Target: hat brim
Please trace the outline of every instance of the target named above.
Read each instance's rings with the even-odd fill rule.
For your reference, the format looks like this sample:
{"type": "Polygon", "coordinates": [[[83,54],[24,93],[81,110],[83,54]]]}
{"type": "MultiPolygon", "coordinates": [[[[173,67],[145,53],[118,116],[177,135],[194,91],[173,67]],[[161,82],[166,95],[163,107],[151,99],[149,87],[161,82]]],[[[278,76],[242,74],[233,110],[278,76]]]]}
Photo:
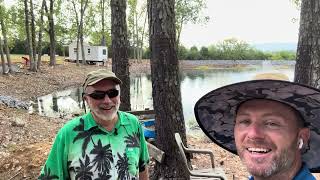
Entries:
{"type": "Polygon", "coordinates": [[[197,101],[194,110],[196,119],[200,127],[204,132],[213,142],[232,153],[237,154],[234,138],[234,121],[237,107],[244,102],[253,99],[267,99],[285,103],[298,111],[302,116],[306,122],[306,126],[310,128],[310,140],[307,148],[304,150],[302,158],[309,168],[312,173],[320,173],[320,94],[320,90],[300,84],[286,81],[274,80],[254,80],[252,81],[247,81],[225,86],[212,91],[205,95],[197,101]]]}
{"type": "Polygon", "coordinates": [[[86,85],[89,86],[90,86],[95,84],[102,80],[110,80],[117,84],[122,84],[122,81],[119,79],[115,77],[103,77],[96,79],[96,80],[91,82],[86,85]]]}

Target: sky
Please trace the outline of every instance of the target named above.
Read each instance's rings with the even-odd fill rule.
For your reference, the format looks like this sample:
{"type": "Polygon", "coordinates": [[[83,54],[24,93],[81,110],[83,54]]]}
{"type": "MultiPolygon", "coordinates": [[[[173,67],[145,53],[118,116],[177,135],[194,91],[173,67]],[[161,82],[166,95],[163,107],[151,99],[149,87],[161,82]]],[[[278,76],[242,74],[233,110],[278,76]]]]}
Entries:
{"type": "Polygon", "coordinates": [[[188,24],[183,27],[181,38],[181,42],[184,46],[189,47],[195,45],[199,47],[215,44],[229,38],[236,38],[251,44],[263,43],[292,42],[296,43],[298,40],[298,35],[300,11],[292,2],[292,0],[207,0],[207,8],[202,13],[210,17],[209,22],[205,25],[196,25],[188,24]]]}

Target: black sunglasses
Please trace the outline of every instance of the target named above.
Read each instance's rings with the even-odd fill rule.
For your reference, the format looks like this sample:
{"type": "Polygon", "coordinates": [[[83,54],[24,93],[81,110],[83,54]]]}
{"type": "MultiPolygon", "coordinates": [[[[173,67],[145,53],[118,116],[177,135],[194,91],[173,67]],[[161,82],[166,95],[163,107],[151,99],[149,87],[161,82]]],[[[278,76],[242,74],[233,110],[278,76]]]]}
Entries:
{"type": "Polygon", "coordinates": [[[100,100],[105,98],[106,94],[109,98],[113,98],[118,96],[119,94],[119,90],[115,89],[109,89],[111,90],[103,91],[93,91],[95,92],[88,94],[84,94],[87,95],[92,98],[96,100],[100,100]]]}

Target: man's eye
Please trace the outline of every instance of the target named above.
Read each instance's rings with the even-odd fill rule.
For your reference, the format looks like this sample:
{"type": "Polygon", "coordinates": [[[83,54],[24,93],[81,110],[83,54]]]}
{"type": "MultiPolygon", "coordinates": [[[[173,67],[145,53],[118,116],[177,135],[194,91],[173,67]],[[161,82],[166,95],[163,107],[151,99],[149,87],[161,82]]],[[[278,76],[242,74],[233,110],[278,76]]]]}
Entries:
{"type": "Polygon", "coordinates": [[[272,128],[278,127],[281,125],[275,122],[266,122],[265,125],[269,127],[274,127],[272,128]]]}
{"type": "Polygon", "coordinates": [[[246,125],[250,123],[250,121],[246,119],[242,120],[238,120],[237,123],[238,124],[246,125]]]}

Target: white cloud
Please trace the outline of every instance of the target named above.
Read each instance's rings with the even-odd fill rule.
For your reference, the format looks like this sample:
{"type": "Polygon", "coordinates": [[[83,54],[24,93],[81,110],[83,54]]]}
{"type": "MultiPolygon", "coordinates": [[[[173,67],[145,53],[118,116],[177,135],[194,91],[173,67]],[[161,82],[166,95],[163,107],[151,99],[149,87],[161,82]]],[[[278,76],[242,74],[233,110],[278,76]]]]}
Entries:
{"type": "Polygon", "coordinates": [[[245,41],[251,43],[278,42],[297,42],[298,34],[299,22],[293,22],[293,18],[298,19],[300,15],[298,10],[292,2],[291,0],[213,0],[207,0],[207,4],[208,8],[205,12],[206,15],[210,16],[210,21],[205,25],[193,25],[189,24],[184,26],[181,36],[181,40],[182,44],[188,47],[193,45],[200,46],[204,45],[205,46],[216,43],[230,37],[234,37],[245,41]]]}

